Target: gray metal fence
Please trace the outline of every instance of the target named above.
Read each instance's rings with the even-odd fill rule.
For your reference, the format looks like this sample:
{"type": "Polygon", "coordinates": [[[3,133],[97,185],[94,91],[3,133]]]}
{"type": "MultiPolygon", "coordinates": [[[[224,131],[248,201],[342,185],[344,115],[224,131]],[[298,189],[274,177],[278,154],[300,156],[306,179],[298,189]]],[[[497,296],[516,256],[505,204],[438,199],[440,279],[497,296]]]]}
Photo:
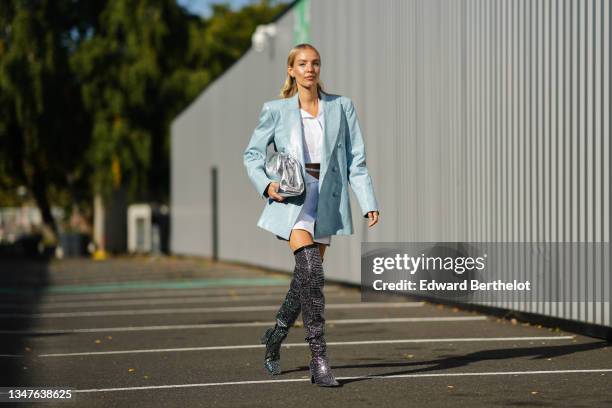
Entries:
{"type": "MultiPolygon", "coordinates": [[[[355,236],[334,238],[325,258],[326,277],[358,284],[360,277],[360,241],[610,242],[610,93],[611,8],[609,0],[414,0],[381,1],[353,0],[310,0],[310,37],[322,55],[322,78],[326,91],[349,96],[355,104],[366,144],[367,160],[381,210],[380,224],[369,231],[362,219],[355,218],[355,236]]],[[[263,102],[276,98],[285,76],[286,55],[293,44],[294,14],[289,11],[276,22],[278,33],[261,52],[249,51],[174,121],[172,128],[172,251],[183,254],[212,255],[211,167],[218,167],[218,215],[219,257],[290,271],[293,265],[289,247],[255,225],[264,204],[251,185],[242,164],[242,153],[253,131],[263,102]]],[[[501,307],[610,326],[610,302],[580,302],[575,305],[558,305],[528,300],[497,305],[501,307]]],[[[575,291],[587,285],[612,285],[609,272],[590,273],[579,264],[575,291]]]]}

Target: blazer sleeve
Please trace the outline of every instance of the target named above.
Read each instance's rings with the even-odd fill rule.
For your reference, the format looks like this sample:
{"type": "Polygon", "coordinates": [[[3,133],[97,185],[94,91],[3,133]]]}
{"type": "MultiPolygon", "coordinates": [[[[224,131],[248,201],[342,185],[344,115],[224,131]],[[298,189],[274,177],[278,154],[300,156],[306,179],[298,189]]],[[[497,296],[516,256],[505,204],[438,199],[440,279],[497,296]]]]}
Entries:
{"type": "Polygon", "coordinates": [[[259,118],[259,122],[252,135],[249,143],[243,154],[243,162],[250,180],[262,198],[267,197],[267,186],[272,181],[267,176],[265,172],[265,163],[267,147],[273,140],[274,136],[275,121],[272,110],[267,103],[264,103],[259,118]]]}
{"type": "Polygon", "coordinates": [[[364,143],[356,111],[352,100],[347,98],[347,102],[345,110],[348,126],[348,132],[345,133],[345,140],[347,151],[347,158],[348,180],[361,208],[363,216],[366,218],[369,211],[379,211],[378,204],[375,197],[372,181],[366,166],[366,156],[364,143]]]}

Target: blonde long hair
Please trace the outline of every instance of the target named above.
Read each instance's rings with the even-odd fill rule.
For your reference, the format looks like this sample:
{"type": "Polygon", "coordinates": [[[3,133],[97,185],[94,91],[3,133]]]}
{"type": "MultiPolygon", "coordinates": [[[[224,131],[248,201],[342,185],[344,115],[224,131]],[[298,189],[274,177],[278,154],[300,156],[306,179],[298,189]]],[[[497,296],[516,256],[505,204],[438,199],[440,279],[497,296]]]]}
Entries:
{"type": "MultiPolygon", "coordinates": [[[[296,80],[287,73],[285,81],[281,89],[279,96],[282,98],[287,98],[291,97],[297,93],[298,91],[296,80]]],[[[317,53],[320,59],[320,54],[316,48],[310,44],[306,43],[302,43],[295,46],[291,49],[288,55],[287,62],[287,67],[292,67],[299,51],[306,49],[311,49],[317,53]]],[[[317,84],[317,89],[319,96],[321,92],[324,92],[323,87],[320,81],[317,84]]]]}

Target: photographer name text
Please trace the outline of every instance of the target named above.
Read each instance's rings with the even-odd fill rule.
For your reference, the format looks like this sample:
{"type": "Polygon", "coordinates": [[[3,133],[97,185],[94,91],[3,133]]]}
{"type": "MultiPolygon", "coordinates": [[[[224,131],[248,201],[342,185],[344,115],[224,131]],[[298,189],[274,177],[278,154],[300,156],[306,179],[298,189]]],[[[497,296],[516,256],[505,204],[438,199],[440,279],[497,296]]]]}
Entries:
{"type": "Polygon", "coordinates": [[[506,282],[499,280],[488,282],[482,282],[475,279],[465,280],[457,282],[440,282],[433,280],[422,279],[417,281],[406,280],[402,280],[394,282],[386,282],[382,280],[375,280],[372,285],[374,290],[380,291],[384,290],[399,291],[468,291],[487,291],[491,290],[496,291],[531,291],[531,281],[520,281],[514,280],[511,282],[506,282]]]}

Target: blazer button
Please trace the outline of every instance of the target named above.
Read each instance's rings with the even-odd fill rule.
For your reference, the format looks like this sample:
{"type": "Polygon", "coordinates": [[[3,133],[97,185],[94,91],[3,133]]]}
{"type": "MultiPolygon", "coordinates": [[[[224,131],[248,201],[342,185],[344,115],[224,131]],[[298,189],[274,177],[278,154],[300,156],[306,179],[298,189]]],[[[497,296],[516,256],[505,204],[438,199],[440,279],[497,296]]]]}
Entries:
{"type": "Polygon", "coordinates": [[[332,169],[333,172],[336,172],[337,170],[338,169],[334,166],[332,169]]]}
{"type": "Polygon", "coordinates": [[[333,197],[337,197],[338,195],[338,193],[337,192],[333,192],[333,195],[332,193],[333,197]]]}
{"type": "Polygon", "coordinates": [[[338,147],[341,147],[342,145],[342,143],[338,143],[338,147]]]}

